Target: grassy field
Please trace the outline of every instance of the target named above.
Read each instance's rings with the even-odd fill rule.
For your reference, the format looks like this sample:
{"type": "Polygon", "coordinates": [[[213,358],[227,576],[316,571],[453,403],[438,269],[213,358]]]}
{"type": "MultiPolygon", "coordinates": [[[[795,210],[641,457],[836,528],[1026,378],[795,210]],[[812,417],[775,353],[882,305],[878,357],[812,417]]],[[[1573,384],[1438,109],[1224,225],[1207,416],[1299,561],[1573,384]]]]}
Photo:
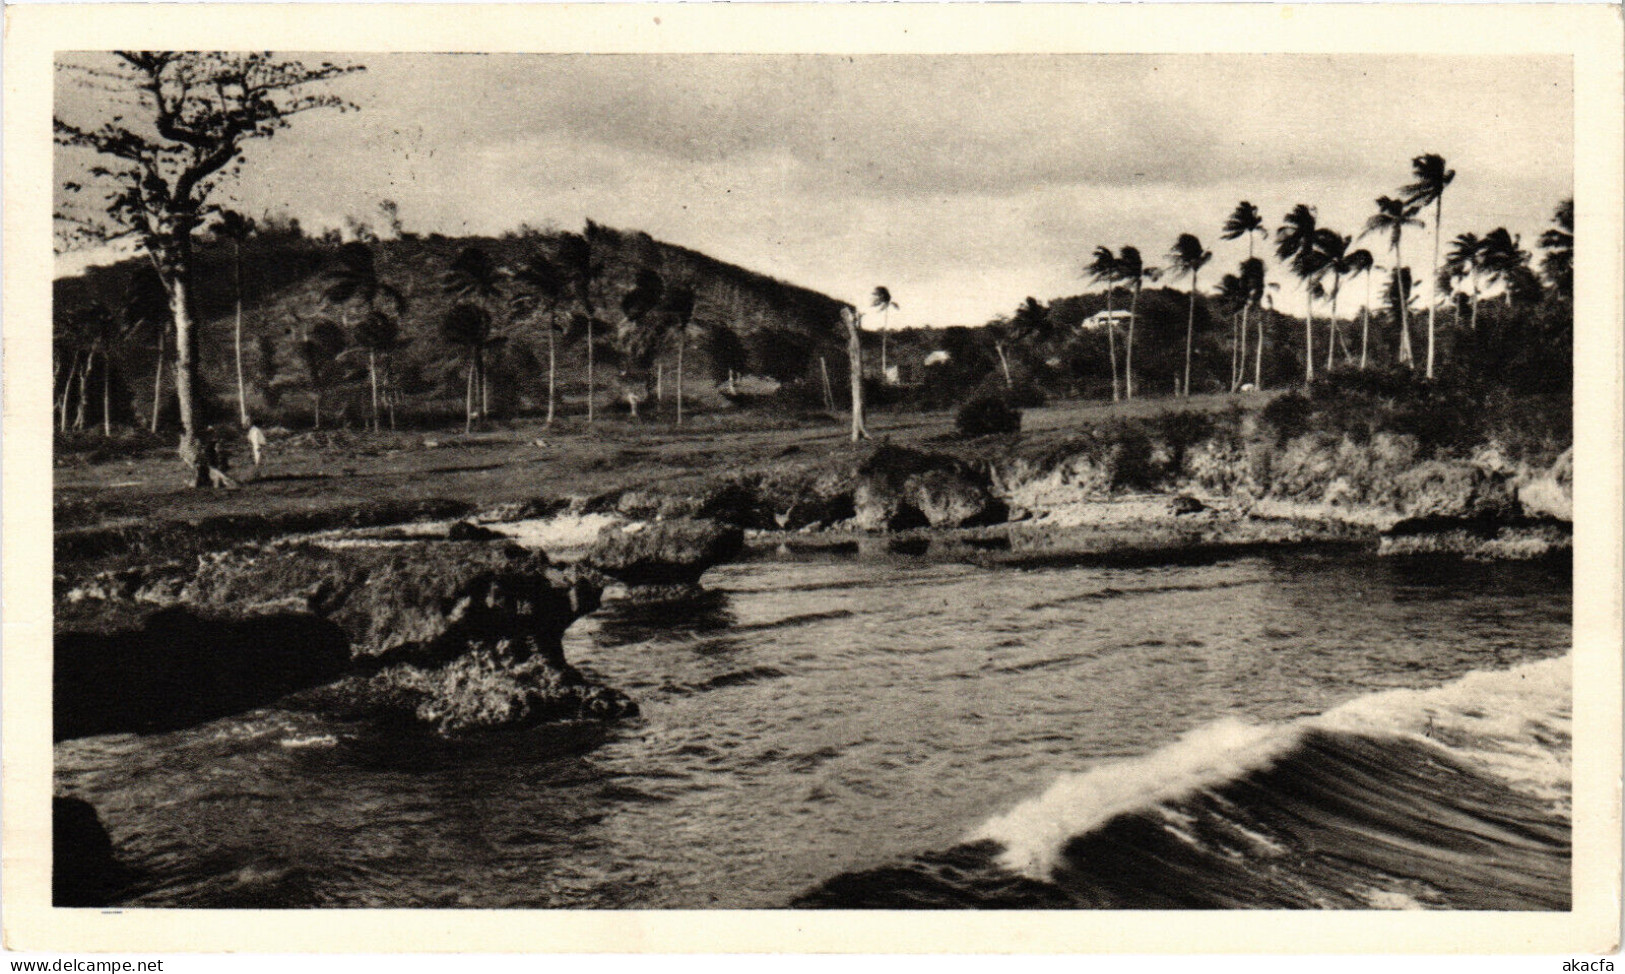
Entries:
{"type": "MultiPolygon", "coordinates": [[[[576,420],[547,427],[539,421],[519,421],[478,432],[296,432],[272,441],[268,461],[257,470],[249,465],[247,441],[235,443],[232,473],[242,484],[237,490],[191,490],[171,447],[154,445],[120,450],[89,434],[59,445],[54,480],[56,530],[115,525],[151,520],[192,521],[223,515],[269,515],[434,499],[453,499],[481,509],[504,503],[645,488],[678,490],[749,469],[854,456],[869,448],[848,442],[845,416],[795,419],[751,413],[711,413],[693,417],[680,429],[660,420],[637,423],[607,418],[590,427],[576,420]]],[[[1023,440],[1057,437],[1077,427],[1113,417],[1141,417],[1179,409],[1219,410],[1235,405],[1259,407],[1268,397],[1216,395],[1179,399],[1143,399],[1126,403],[1070,402],[1029,410],[1024,415],[1023,440]]],[[[869,416],[870,433],[894,443],[954,448],[952,413],[881,412],[869,416]]]]}

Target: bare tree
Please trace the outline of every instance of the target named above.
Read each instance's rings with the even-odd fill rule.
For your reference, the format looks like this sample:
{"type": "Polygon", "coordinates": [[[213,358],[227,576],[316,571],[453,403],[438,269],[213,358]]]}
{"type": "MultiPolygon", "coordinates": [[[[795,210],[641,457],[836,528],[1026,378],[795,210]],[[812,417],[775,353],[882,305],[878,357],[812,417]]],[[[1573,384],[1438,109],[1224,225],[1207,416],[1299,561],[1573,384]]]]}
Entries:
{"type": "Polygon", "coordinates": [[[208,474],[198,448],[199,412],[196,391],[199,341],[192,315],[194,234],[213,211],[208,199],[240,170],[244,145],[287,127],[292,116],[315,109],[354,107],[320,87],[336,78],[362,68],[325,62],[312,66],[265,52],[182,52],[120,51],[105,60],[97,57],[59,65],[83,87],[97,91],[106,116],[88,121],[57,116],[52,121],[57,145],[91,157],[81,169],[72,155],[58,171],[85,174],[83,179],[63,180],[70,202],[56,216],[69,239],[104,241],[133,236],[154,264],[167,292],[176,334],[176,386],[182,425],[181,456],[194,471],[198,486],[208,485],[208,474]]]}

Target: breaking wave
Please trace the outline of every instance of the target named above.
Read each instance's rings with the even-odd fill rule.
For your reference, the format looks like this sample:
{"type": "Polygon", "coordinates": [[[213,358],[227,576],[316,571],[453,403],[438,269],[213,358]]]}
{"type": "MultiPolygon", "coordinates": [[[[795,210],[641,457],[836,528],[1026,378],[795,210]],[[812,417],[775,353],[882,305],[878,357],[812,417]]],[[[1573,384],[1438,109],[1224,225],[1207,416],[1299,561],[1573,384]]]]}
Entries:
{"type": "Polygon", "coordinates": [[[1571,666],[1566,655],[1501,671],[1479,671],[1437,689],[1380,691],[1312,717],[1279,724],[1252,724],[1227,719],[1203,726],[1150,754],[1059,776],[1046,791],[979,826],[962,845],[901,863],[837,876],[799,898],[796,905],[841,908],[1414,908],[1562,911],[1570,906],[1571,666]]]}

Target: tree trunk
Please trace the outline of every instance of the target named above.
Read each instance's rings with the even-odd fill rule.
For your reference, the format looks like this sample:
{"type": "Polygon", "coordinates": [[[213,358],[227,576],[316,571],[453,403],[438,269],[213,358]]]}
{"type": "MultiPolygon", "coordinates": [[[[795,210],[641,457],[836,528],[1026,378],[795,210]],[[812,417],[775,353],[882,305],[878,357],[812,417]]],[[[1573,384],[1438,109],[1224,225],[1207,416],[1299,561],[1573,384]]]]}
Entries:
{"type": "Polygon", "coordinates": [[[881,355],[882,377],[882,383],[888,383],[887,360],[888,330],[884,321],[883,322],[881,355]]]}
{"type": "Polygon", "coordinates": [[[1340,275],[1334,272],[1334,285],[1332,290],[1331,311],[1329,318],[1329,328],[1326,370],[1329,374],[1333,370],[1335,363],[1334,355],[1336,346],[1340,339],[1340,333],[1337,326],[1337,317],[1336,313],[1337,301],[1340,289],[1340,275]]]}
{"type": "Polygon", "coordinates": [[[676,392],[676,425],[681,426],[683,419],[683,367],[684,345],[687,343],[681,340],[678,342],[677,355],[676,392]]]}
{"type": "Polygon", "coordinates": [[[1475,278],[1472,299],[1470,325],[1470,330],[1476,333],[1476,324],[1478,316],[1478,312],[1480,295],[1476,279],[1475,278]]]}
{"type": "Polygon", "coordinates": [[[845,315],[848,332],[848,346],[850,373],[851,399],[851,441],[856,442],[870,437],[865,424],[862,372],[861,321],[856,312],[852,311],[845,315]]]}
{"type": "MultiPolygon", "coordinates": [[[[1254,381],[1255,391],[1262,391],[1264,387],[1262,383],[1262,358],[1265,341],[1265,317],[1262,313],[1261,303],[1260,304],[1260,314],[1258,320],[1258,337],[1255,352],[1255,374],[1254,381]]],[[[1254,302],[1261,302],[1261,293],[1254,302]]]]}
{"type": "Polygon", "coordinates": [[[820,356],[820,360],[823,382],[823,387],[826,406],[826,410],[831,413],[835,412],[831,383],[827,367],[827,360],[824,356],[820,356]]]}
{"type": "Polygon", "coordinates": [[[1189,298],[1183,386],[1183,396],[1189,399],[1190,391],[1191,360],[1192,358],[1194,327],[1194,309],[1197,287],[1197,276],[1193,271],[1192,286],[1189,298]]]}
{"type": "Polygon", "coordinates": [[[550,325],[548,333],[548,400],[546,420],[546,425],[551,425],[555,418],[556,335],[553,321],[550,314],[550,325]]]}
{"type": "Polygon", "coordinates": [[[1008,390],[1013,390],[1013,383],[1007,359],[1002,342],[995,342],[995,349],[998,356],[1006,385],[1008,390]]]}
{"type": "Polygon", "coordinates": [[[1367,298],[1362,316],[1362,336],[1361,343],[1360,368],[1363,372],[1367,367],[1367,351],[1369,332],[1369,316],[1371,300],[1371,271],[1368,267],[1366,274],[1368,279],[1367,298]]]}
{"type": "Polygon", "coordinates": [[[588,385],[587,408],[587,420],[591,425],[595,420],[594,398],[595,394],[595,378],[594,371],[595,367],[594,348],[594,325],[592,316],[589,311],[587,323],[587,375],[588,385]]]}
{"type": "Polygon", "coordinates": [[[1442,191],[1436,201],[1435,228],[1435,243],[1430,280],[1430,297],[1425,376],[1431,380],[1434,376],[1435,352],[1435,316],[1437,305],[1437,273],[1442,232],[1442,191]]]}
{"type": "MultiPolygon", "coordinates": [[[[168,278],[169,306],[177,337],[176,353],[175,384],[181,424],[181,453],[183,457],[201,457],[198,447],[198,427],[199,413],[196,384],[199,345],[198,334],[191,317],[190,298],[191,271],[190,264],[190,241],[188,237],[173,247],[168,278]]],[[[207,471],[203,470],[198,480],[207,484],[207,471]]]]}
{"type": "Polygon", "coordinates": [[[104,348],[102,352],[102,395],[104,438],[111,438],[110,405],[110,397],[111,391],[110,380],[111,372],[108,351],[104,348]]]}
{"type": "Polygon", "coordinates": [[[474,396],[476,365],[475,359],[472,354],[469,359],[465,389],[465,435],[471,432],[474,406],[474,396]]]}
{"type": "Polygon", "coordinates": [[[1401,270],[1403,266],[1400,248],[1397,243],[1394,248],[1395,258],[1395,267],[1393,273],[1393,284],[1399,311],[1400,337],[1399,363],[1414,367],[1414,359],[1411,338],[1408,326],[1408,290],[1402,286],[1401,270]]]}
{"type": "Polygon", "coordinates": [[[485,420],[489,415],[489,400],[488,396],[489,388],[488,370],[486,365],[482,346],[476,350],[478,369],[478,376],[480,399],[480,419],[485,420]]]}
{"type": "Polygon", "coordinates": [[[1312,326],[1312,297],[1307,291],[1308,284],[1306,280],[1306,350],[1305,354],[1306,376],[1306,386],[1313,382],[1314,376],[1314,364],[1312,326]]]}
{"type": "Polygon", "coordinates": [[[162,397],[162,383],[164,370],[167,330],[160,326],[160,332],[155,371],[153,406],[151,418],[150,431],[156,435],[159,427],[162,397]]]}
{"type": "MultiPolygon", "coordinates": [[[[369,348],[368,353],[369,372],[371,385],[372,415],[373,427],[375,432],[381,432],[381,421],[380,417],[378,387],[375,350],[369,348]]],[[[246,422],[246,412],[244,416],[246,422]]]]}
{"type": "Polygon", "coordinates": [[[1236,389],[1239,390],[1240,386],[1246,384],[1247,347],[1249,332],[1249,318],[1250,302],[1244,300],[1240,322],[1240,348],[1238,360],[1236,389]]]}
{"type": "Polygon", "coordinates": [[[1112,313],[1112,289],[1109,285],[1107,293],[1107,317],[1108,347],[1112,385],[1112,398],[1114,403],[1120,401],[1120,382],[1118,372],[1117,356],[1115,346],[1115,325],[1112,313]]]}
{"type": "MultiPolygon", "coordinates": [[[[234,283],[235,305],[234,338],[236,372],[240,425],[246,429],[250,424],[247,410],[242,355],[242,305],[241,264],[241,243],[234,241],[234,283]]],[[[376,402],[375,404],[375,424],[376,422],[376,402]]]]}
{"type": "Polygon", "coordinates": [[[79,352],[75,350],[72,356],[67,377],[63,385],[60,403],[60,417],[59,432],[66,433],[68,428],[69,402],[75,379],[78,373],[79,363],[79,352]]]}
{"type": "Polygon", "coordinates": [[[656,395],[657,403],[663,403],[663,395],[664,375],[663,362],[657,362],[656,385],[656,395]]]}
{"type": "Polygon", "coordinates": [[[1134,346],[1135,329],[1137,318],[1137,305],[1140,294],[1140,283],[1136,280],[1131,300],[1131,313],[1125,352],[1125,366],[1124,370],[1125,398],[1131,401],[1134,397],[1134,390],[1132,360],[1132,354],[1134,346]]]}
{"type": "Polygon", "coordinates": [[[89,388],[88,382],[95,363],[95,351],[93,347],[85,356],[85,366],[79,376],[78,396],[74,426],[75,430],[84,430],[87,421],[89,388]]]}

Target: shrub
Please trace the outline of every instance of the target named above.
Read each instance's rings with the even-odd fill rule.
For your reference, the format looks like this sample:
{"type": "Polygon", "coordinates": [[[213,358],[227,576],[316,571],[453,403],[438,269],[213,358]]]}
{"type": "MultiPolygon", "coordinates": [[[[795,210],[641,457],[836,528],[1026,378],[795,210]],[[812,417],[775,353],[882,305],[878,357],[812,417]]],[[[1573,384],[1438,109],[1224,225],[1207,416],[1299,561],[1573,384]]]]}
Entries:
{"type": "Polygon", "coordinates": [[[1003,396],[982,395],[972,399],[959,409],[956,415],[956,427],[961,436],[968,437],[977,437],[1003,433],[1015,433],[1021,430],[1021,410],[1010,404],[1003,396]]]}

